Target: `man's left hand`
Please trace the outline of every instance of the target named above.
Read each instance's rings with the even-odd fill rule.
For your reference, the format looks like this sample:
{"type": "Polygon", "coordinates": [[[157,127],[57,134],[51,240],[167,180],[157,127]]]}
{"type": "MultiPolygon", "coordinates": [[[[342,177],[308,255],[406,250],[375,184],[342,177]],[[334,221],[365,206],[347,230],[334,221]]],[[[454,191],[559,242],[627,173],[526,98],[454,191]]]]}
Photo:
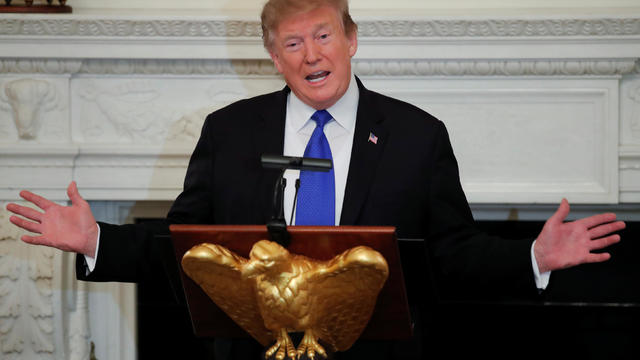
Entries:
{"type": "Polygon", "coordinates": [[[599,214],[571,222],[564,222],[569,213],[570,209],[568,201],[563,199],[558,209],[546,222],[534,246],[534,255],[541,273],[570,267],[585,263],[593,263],[606,261],[610,258],[610,254],[605,252],[601,253],[592,253],[593,250],[603,249],[620,241],[620,236],[612,233],[625,228],[625,222],[616,220],[616,215],[612,213],[599,214]]]}

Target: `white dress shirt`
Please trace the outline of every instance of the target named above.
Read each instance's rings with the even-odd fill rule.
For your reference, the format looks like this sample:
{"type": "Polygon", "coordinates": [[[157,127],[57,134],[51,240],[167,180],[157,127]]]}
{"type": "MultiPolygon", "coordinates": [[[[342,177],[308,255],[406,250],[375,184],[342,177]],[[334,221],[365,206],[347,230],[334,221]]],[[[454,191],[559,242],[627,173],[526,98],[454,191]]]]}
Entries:
{"type": "MultiPolygon", "coordinates": [[[[332,115],[333,119],[326,123],[323,129],[329,143],[332,155],[335,180],[335,224],[339,225],[342,208],[353,141],[359,96],[359,91],[353,74],[347,91],[335,104],[326,110],[332,115]]],[[[316,110],[303,102],[291,91],[287,100],[284,142],[284,155],[302,157],[308,142],[316,126],[316,122],[310,118],[316,110]]],[[[287,170],[284,175],[287,183],[284,198],[284,211],[287,224],[290,219],[292,213],[295,194],[295,182],[299,177],[300,170],[287,170]]],[[[295,213],[292,219],[295,225],[295,213]]]]}

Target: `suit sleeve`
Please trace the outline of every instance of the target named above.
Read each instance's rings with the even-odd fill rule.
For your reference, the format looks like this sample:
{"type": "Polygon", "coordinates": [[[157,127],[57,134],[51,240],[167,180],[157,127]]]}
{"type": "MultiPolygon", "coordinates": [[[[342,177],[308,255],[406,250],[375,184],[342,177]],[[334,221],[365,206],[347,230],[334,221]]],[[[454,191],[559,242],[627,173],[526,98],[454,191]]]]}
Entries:
{"type": "Polygon", "coordinates": [[[490,236],[479,231],[475,225],[469,206],[460,183],[458,167],[450,142],[448,134],[443,124],[439,121],[434,144],[432,176],[430,187],[430,208],[427,221],[429,230],[428,239],[430,256],[436,270],[436,276],[444,293],[455,296],[463,294],[468,297],[469,293],[483,298],[508,294],[527,295],[537,294],[531,262],[530,251],[532,239],[514,240],[490,236]]]}

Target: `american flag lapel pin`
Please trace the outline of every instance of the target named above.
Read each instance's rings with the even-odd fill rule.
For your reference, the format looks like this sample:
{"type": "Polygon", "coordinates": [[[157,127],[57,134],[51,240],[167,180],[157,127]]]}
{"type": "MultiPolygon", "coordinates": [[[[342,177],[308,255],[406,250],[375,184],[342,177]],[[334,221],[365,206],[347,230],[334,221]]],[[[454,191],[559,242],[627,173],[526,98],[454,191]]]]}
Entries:
{"type": "Polygon", "coordinates": [[[374,144],[377,144],[378,140],[378,137],[374,134],[371,131],[368,138],[368,142],[370,142],[374,144]]]}

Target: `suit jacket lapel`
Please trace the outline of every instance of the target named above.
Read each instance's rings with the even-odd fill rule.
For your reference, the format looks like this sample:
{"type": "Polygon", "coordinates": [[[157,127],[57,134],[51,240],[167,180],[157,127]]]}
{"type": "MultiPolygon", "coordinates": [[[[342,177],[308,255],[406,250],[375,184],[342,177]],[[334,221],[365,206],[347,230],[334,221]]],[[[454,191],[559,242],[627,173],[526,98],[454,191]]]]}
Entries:
{"type": "MultiPolygon", "coordinates": [[[[270,154],[279,155],[283,154],[286,113],[286,102],[289,90],[287,86],[281,91],[274,93],[273,96],[268,98],[269,101],[267,105],[261,108],[256,124],[252,127],[253,131],[252,135],[253,139],[254,152],[257,156],[258,163],[262,154],[270,154]]],[[[264,169],[258,164],[259,170],[257,177],[257,186],[256,206],[264,223],[271,219],[273,208],[273,192],[276,181],[279,175],[279,171],[270,169],[264,169]]]]}
{"type": "Polygon", "coordinates": [[[284,137],[286,114],[286,104],[289,88],[287,86],[282,90],[272,94],[266,100],[268,105],[260,109],[260,113],[257,120],[257,124],[253,128],[253,143],[257,152],[271,154],[282,154],[284,147],[284,137]]]}
{"type": "Polygon", "coordinates": [[[363,205],[369,195],[369,191],[374,178],[378,162],[383,152],[388,136],[388,130],[384,125],[384,117],[376,109],[376,105],[371,99],[371,94],[362,84],[356,77],[360,93],[353,144],[340,223],[340,225],[356,225],[363,205]],[[370,135],[377,137],[375,141],[370,140],[370,135]]]}

